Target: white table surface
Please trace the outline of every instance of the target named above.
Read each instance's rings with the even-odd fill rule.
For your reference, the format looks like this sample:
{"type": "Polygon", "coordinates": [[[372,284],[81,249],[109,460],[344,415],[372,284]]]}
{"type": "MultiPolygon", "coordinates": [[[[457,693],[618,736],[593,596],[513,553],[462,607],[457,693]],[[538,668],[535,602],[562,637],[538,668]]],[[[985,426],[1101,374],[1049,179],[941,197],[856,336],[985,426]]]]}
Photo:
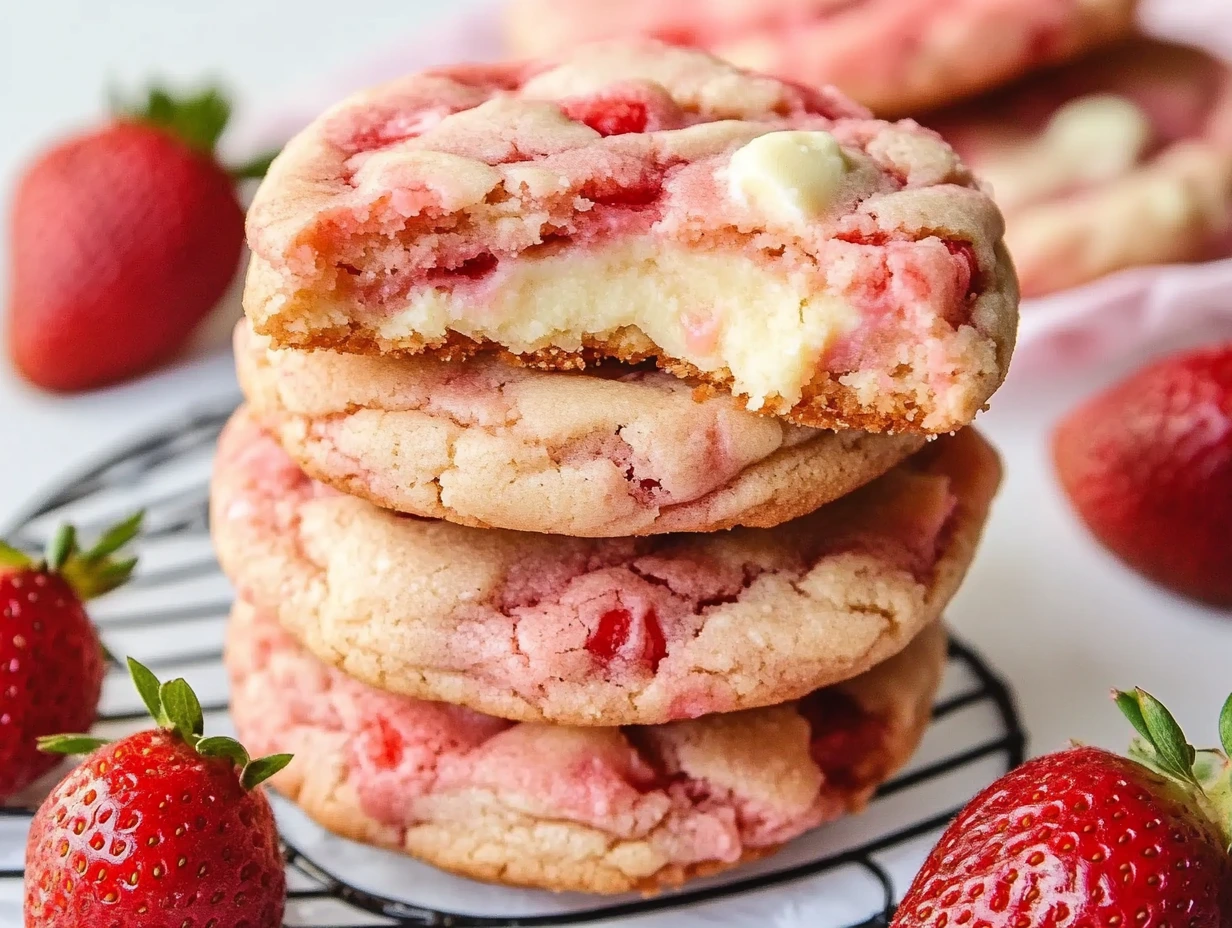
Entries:
{"type": "MultiPolygon", "coordinates": [[[[1046,439],[1052,421],[1079,398],[1136,361],[1128,358],[1106,368],[1042,379],[1012,378],[981,423],[1006,457],[1008,474],[976,566],[949,613],[953,625],[1013,681],[1036,752],[1057,748],[1072,738],[1119,748],[1129,734],[1107,697],[1110,686],[1144,685],[1170,704],[1198,742],[1214,742],[1216,711],[1231,687],[1232,617],[1180,602],[1131,575],[1090,542],[1069,514],[1052,478],[1046,439]]],[[[0,111],[0,203],[6,210],[17,165],[67,126],[91,120],[110,80],[131,88],[154,73],[188,81],[207,73],[221,76],[249,107],[267,108],[302,84],[361,60],[366,50],[377,48],[481,0],[451,0],[449,4],[407,0],[369,0],[343,7],[318,1],[216,0],[207,5],[153,0],[3,0],[0,4],[0,111]]],[[[59,399],[35,393],[0,368],[0,524],[42,488],[125,437],[203,402],[234,393],[230,362],[218,347],[144,381],[82,397],[59,399]]]]}

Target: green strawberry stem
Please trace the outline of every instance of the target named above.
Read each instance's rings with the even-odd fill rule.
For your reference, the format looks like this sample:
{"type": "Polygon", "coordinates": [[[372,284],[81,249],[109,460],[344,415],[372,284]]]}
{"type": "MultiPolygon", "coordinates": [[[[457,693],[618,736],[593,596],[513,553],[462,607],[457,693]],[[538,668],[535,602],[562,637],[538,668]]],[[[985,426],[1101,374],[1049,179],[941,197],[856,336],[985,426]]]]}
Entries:
{"type": "MultiPolygon", "coordinates": [[[[127,101],[114,91],[111,95],[111,110],[118,116],[154,125],[167,131],[202,153],[214,157],[218,143],[232,115],[232,105],[226,94],[218,87],[210,86],[193,93],[175,95],[155,85],[147,91],[145,98],[137,101],[127,101]]],[[[263,178],[278,150],[263,153],[243,163],[227,168],[229,175],[237,181],[263,178]]]]}
{"type": "Polygon", "coordinates": [[[62,735],[43,736],[37,739],[39,750],[48,753],[74,755],[88,754],[109,743],[106,739],[102,739],[82,734],[60,734],[62,735]]]}
{"type": "Polygon", "coordinates": [[[264,178],[273,160],[279,154],[281,150],[272,150],[259,155],[246,162],[228,168],[228,172],[236,181],[264,178]]]}
{"type": "Polygon", "coordinates": [[[0,540],[0,569],[45,571],[61,575],[82,601],[102,595],[125,583],[130,578],[137,563],[137,557],[115,557],[119,550],[133,540],[140,531],[144,513],[139,511],[105,530],[91,548],[83,550],[79,548],[77,533],[71,524],[61,525],[48,540],[42,560],[38,560],[0,540]]]}
{"type": "Polygon", "coordinates": [[[1219,723],[1219,731],[1221,744],[1226,755],[1232,758],[1232,695],[1230,695],[1221,712],[1219,723]]]}
{"type": "Polygon", "coordinates": [[[156,86],[150,88],[143,99],[136,101],[126,101],[114,90],[111,95],[111,110],[118,116],[163,128],[197,150],[211,155],[231,116],[233,106],[219,87],[207,87],[195,93],[174,96],[164,89],[156,86]]]}
{"type": "Polygon", "coordinates": [[[1136,688],[1133,692],[1113,691],[1114,701],[1139,735],[1130,745],[1129,753],[1132,758],[1184,787],[1209,820],[1219,829],[1225,847],[1232,853],[1232,759],[1232,696],[1224,703],[1218,726],[1223,750],[1197,750],[1187,740],[1179,724],[1163,704],[1142,689],[1136,688]]]}
{"type": "Polygon", "coordinates": [[[60,526],[48,541],[45,551],[44,559],[47,569],[53,572],[61,571],[76,545],[76,534],[73,526],[67,523],[60,526]]]}
{"type": "MultiPolygon", "coordinates": [[[[147,667],[130,657],[127,661],[134,686],[158,727],[174,734],[203,756],[229,759],[240,771],[240,783],[247,790],[252,790],[284,768],[293,759],[291,754],[278,754],[253,759],[237,740],[224,736],[203,736],[204,720],[202,707],[194,691],[184,679],[179,678],[163,683],[147,667]]],[[[86,735],[67,734],[39,738],[38,747],[45,752],[70,755],[88,753],[109,742],[86,735]]]]}

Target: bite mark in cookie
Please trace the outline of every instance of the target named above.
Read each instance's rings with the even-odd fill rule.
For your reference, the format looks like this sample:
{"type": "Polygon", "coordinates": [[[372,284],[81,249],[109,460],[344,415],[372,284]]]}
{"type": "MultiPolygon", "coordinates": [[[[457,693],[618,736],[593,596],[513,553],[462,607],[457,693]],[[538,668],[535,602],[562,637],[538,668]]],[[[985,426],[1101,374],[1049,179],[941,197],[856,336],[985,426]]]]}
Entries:
{"type": "Polygon", "coordinates": [[[553,65],[494,66],[476,84],[466,69],[412,77],[342,103],[293,141],[272,169],[249,214],[249,239],[255,253],[245,304],[256,328],[284,347],[337,347],[360,353],[466,355],[494,349],[531,366],[576,369],[602,357],[655,361],[664,369],[729,390],[751,408],[813,426],[944,432],[966,424],[1001,381],[1011,352],[1016,318],[1016,284],[1000,244],[1001,217],[947,145],[914,123],[881,123],[831,90],[813,90],[740,71],[702,54],[648,43],[595,46],[553,65]],[[373,114],[399,130],[372,133],[373,114]]]}

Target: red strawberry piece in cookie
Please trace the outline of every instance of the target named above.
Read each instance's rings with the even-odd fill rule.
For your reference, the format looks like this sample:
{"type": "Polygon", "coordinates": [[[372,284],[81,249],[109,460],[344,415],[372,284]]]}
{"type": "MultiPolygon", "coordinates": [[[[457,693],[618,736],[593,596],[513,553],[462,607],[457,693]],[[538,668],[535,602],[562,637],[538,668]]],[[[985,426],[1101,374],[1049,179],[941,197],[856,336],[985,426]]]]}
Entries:
{"type": "Polygon", "coordinates": [[[572,104],[563,104],[562,109],[569,118],[582,122],[594,129],[604,136],[618,135],[646,131],[648,116],[645,104],[639,101],[624,99],[610,99],[608,100],[587,100],[572,104]]]}
{"type": "Polygon", "coordinates": [[[610,85],[596,94],[565,99],[560,102],[561,111],[569,118],[585,124],[604,136],[660,131],[679,128],[686,124],[686,115],[670,94],[657,84],[647,81],[630,81],[610,85]]]}
{"type": "Polygon", "coordinates": [[[877,756],[874,747],[886,737],[884,722],[863,709],[857,701],[835,687],[816,691],[804,698],[799,705],[800,712],[810,724],[810,754],[832,784],[853,786],[878,780],[880,772],[869,764],[876,764],[877,756]]]}
{"type": "Polygon", "coordinates": [[[628,609],[620,606],[604,611],[599,617],[597,625],[586,640],[586,647],[605,667],[619,660],[647,668],[653,673],[667,653],[666,639],[654,608],[649,608],[636,615],[628,609]]]}

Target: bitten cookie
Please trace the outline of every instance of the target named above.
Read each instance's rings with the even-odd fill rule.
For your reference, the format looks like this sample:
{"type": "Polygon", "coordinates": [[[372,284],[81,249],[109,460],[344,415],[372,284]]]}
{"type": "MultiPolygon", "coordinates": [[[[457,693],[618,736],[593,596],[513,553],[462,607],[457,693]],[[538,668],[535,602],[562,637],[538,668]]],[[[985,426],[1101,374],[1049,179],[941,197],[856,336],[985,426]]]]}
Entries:
{"type": "Polygon", "coordinates": [[[1002,216],[941,138],[911,122],[881,123],[831,89],[814,90],[737,70],[700,52],[640,41],[586,47],[560,62],[458,67],[407,78],[351,98],[326,113],[288,144],[266,177],[249,213],[250,268],[244,306],[255,328],[280,347],[339,348],[355,353],[461,358],[488,349],[545,369],[579,369],[595,359],[655,360],[660,367],[737,396],[750,408],[815,427],[944,433],[967,424],[1004,378],[1016,333],[1017,285],[1002,244],[1002,216]]]}
{"type": "Polygon", "coordinates": [[[1198,50],[1139,40],[1069,67],[1040,74],[973,104],[926,117],[988,183],[1008,222],[1007,241],[1025,293],[1035,296],[1086,282],[1130,266],[1205,259],[1232,252],[1232,69],[1198,50]]]}
{"type": "Polygon", "coordinates": [[[505,718],[582,725],[650,724],[783,702],[859,674],[897,652],[942,612],[970,563],[1000,473],[995,453],[971,430],[936,442],[878,480],[804,518],[771,529],[597,540],[473,528],[390,513],[312,482],[244,410],[220,439],[213,487],[211,528],[222,567],[245,599],[277,613],[286,628],[321,659],[380,689],[462,705],[505,718]]]}
{"type": "Polygon", "coordinates": [[[910,115],[998,85],[1036,68],[1062,62],[1131,32],[1137,0],[960,0],[956,3],[925,0],[629,0],[618,3],[596,3],[591,0],[513,0],[507,8],[506,33],[513,54],[535,56],[556,53],[588,41],[642,33],[674,43],[704,48],[737,65],[813,85],[833,84],[881,115],[910,115]]]}
{"type": "Polygon", "coordinates": [[[861,676],[788,705],[645,728],[582,729],[503,721],[456,707],[391,695],[363,685],[316,660],[281,630],[276,619],[240,601],[233,612],[226,658],[232,681],[232,713],[240,736],[250,749],[264,753],[291,751],[297,757],[272,783],[323,826],[348,838],[400,851],[464,876],[514,885],[599,893],[651,891],[765,856],[808,829],[864,807],[876,788],[908,760],[923,733],[945,664],[945,635],[938,624],[924,630],[904,652],[861,676]]]}
{"type": "Polygon", "coordinates": [[[688,384],[666,373],[608,365],[585,373],[545,372],[509,365],[488,354],[457,363],[428,358],[390,359],[324,351],[276,350],[241,322],[234,339],[238,373],[251,409],[311,477],[388,509],[475,526],[590,537],[714,531],[741,525],[768,527],[802,516],[872,480],[923,446],[923,435],[817,431],[746,411],[728,396],[716,395],[695,400],[688,384]]]}

